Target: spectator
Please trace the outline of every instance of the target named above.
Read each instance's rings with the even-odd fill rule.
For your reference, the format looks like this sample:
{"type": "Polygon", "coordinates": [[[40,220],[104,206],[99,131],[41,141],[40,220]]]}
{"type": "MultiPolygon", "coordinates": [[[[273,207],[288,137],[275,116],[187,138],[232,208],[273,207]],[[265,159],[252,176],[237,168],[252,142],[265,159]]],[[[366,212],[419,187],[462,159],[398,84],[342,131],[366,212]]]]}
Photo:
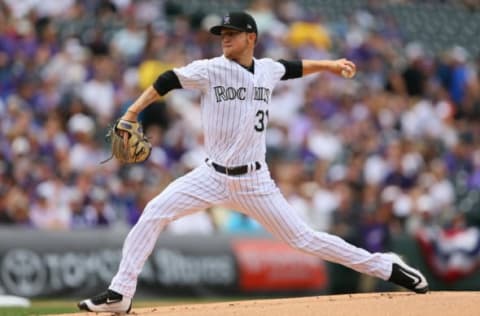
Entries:
{"type": "MultiPolygon", "coordinates": [[[[257,55],[291,59],[308,56],[343,55],[355,61],[359,70],[354,81],[325,75],[281,84],[271,102],[280,106],[270,109],[268,137],[268,155],[272,161],[270,165],[279,187],[315,229],[338,231],[371,250],[383,248],[390,235],[413,230],[424,225],[452,225],[461,210],[469,220],[477,204],[475,190],[480,188],[479,138],[480,96],[479,60],[470,60],[479,53],[477,44],[434,52],[435,43],[420,42],[407,31],[411,28],[392,15],[390,7],[380,2],[342,12],[305,7],[291,1],[262,1],[251,1],[248,9],[257,20],[262,39],[257,55]]],[[[154,148],[151,157],[145,164],[125,167],[114,161],[99,165],[108,156],[103,136],[105,129],[145,87],[151,84],[161,72],[194,59],[211,57],[220,51],[206,30],[219,18],[215,15],[191,14],[182,1],[173,6],[156,1],[64,1],[58,5],[45,5],[40,1],[8,1],[0,3],[0,103],[0,222],[42,229],[73,229],[135,224],[145,203],[169,181],[202,161],[202,137],[199,133],[198,95],[189,93],[172,94],[141,115],[154,148]]],[[[229,209],[220,221],[215,209],[170,228],[176,233],[256,230],[256,224],[229,209]]]]}
{"type": "Polygon", "coordinates": [[[52,196],[53,192],[49,192],[52,188],[47,184],[45,183],[38,186],[36,194],[37,195],[37,199],[32,206],[30,212],[30,221],[34,227],[43,230],[64,230],[69,228],[67,224],[69,219],[67,216],[70,214],[60,212],[52,202],[52,200],[56,198],[56,196],[52,196]]]}
{"type": "Polygon", "coordinates": [[[89,197],[90,203],[86,205],[85,210],[85,217],[87,220],[87,222],[92,228],[97,227],[105,227],[113,225],[115,223],[116,217],[115,211],[108,201],[108,196],[107,192],[103,189],[98,187],[93,187],[90,192],[89,197]]]}

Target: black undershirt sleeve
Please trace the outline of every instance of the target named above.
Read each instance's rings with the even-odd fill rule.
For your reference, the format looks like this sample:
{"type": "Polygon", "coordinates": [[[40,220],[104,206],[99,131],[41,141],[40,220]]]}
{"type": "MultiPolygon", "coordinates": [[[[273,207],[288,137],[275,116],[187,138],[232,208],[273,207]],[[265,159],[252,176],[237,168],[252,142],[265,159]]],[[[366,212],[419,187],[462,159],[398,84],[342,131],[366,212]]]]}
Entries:
{"type": "Polygon", "coordinates": [[[173,70],[169,70],[160,75],[153,84],[154,89],[162,96],[174,89],[177,89],[182,88],[181,84],[177,76],[173,70]]]}
{"type": "Polygon", "coordinates": [[[285,69],[286,69],[285,73],[282,77],[281,80],[286,80],[290,79],[299,78],[303,76],[303,70],[302,61],[300,60],[289,61],[281,59],[277,61],[283,65],[284,65],[285,69]]]}

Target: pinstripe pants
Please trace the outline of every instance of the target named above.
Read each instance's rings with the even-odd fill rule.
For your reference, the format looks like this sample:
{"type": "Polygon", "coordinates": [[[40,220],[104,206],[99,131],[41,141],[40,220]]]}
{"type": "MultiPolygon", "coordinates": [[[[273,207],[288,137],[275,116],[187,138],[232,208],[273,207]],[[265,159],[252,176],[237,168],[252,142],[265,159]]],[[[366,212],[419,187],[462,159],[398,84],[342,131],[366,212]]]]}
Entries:
{"type": "Polygon", "coordinates": [[[392,261],[380,253],[371,253],[361,248],[356,247],[336,236],[327,233],[315,231],[302,221],[283,196],[271,178],[267,166],[263,163],[261,169],[241,176],[228,176],[217,172],[210,167],[204,164],[174,181],[163,191],[148,203],[142,215],[136,225],[131,229],[124,242],[119,270],[111,282],[109,288],[127,297],[133,297],[136,289],[137,279],[145,262],[152,251],[160,233],[169,222],[192,213],[218,204],[230,206],[257,220],[267,230],[276,237],[284,241],[294,248],[317,256],[325,260],[338,263],[360,272],[387,280],[391,273],[392,261]]]}

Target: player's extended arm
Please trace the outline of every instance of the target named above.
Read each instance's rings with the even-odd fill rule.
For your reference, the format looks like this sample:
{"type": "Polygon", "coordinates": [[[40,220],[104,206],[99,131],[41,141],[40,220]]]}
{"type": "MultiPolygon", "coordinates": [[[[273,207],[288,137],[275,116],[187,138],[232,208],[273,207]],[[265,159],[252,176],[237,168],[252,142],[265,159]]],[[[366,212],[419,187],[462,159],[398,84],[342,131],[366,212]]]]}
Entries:
{"type": "Polygon", "coordinates": [[[334,73],[338,75],[343,75],[342,70],[348,74],[354,75],[356,71],[356,67],[354,63],[346,59],[339,59],[337,60],[302,60],[303,74],[304,76],[307,75],[323,71],[328,71],[334,73]]]}
{"type": "Polygon", "coordinates": [[[151,85],[139,96],[123,115],[122,119],[130,121],[136,121],[137,117],[140,112],[159,98],[161,97],[156,90],[151,85]]]}
{"type": "Polygon", "coordinates": [[[169,70],[160,75],[153,84],[142,93],[128,109],[122,117],[125,120],[136,121],[138,114],[152,103],[170,91],[174,89],[182,88],[178,78],[173,70],[169,70]]]}

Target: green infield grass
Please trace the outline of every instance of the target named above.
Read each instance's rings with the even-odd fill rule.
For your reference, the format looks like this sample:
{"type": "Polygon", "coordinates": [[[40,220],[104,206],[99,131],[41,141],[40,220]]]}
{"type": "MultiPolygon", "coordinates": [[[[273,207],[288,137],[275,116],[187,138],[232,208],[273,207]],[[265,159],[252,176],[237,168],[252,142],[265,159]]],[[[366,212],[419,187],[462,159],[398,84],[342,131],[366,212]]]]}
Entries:
{"type": "MultiPolygon", "coordinates": [[[[76,307],[77,301],[71,300],[32,300],[30,307],[26,308],[0,307],[0,316],[16,316],[49,315],[79,312],[78,308],[76,307]]],[[[134,308],[150,307],[170,305],[205,303],[214,302],[239,300],[239,298],[197,298],[199,299],[191,298],[168,298],[170,299],[156,300],[144,300],[140,299],[134,301],[134,308]]]]}

